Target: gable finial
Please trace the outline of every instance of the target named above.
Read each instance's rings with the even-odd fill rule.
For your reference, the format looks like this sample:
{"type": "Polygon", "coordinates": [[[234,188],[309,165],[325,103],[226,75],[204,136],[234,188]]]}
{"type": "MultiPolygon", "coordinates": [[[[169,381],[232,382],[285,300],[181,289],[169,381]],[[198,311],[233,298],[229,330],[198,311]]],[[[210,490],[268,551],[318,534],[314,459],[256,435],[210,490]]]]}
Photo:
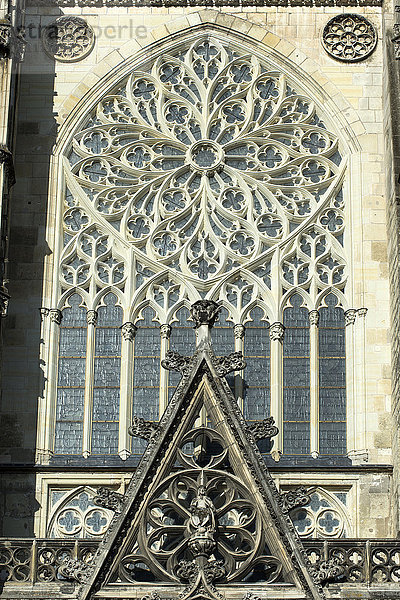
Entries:
{"type": "Polygon", "coordinates": [[[217,302],[210,300],[204,300],[204,299],[195,302],[190,309],[190,313],[195,325],[197,346],[204,341],[210,342],[210,331],[218,317],[221,307],[217,302]]]}

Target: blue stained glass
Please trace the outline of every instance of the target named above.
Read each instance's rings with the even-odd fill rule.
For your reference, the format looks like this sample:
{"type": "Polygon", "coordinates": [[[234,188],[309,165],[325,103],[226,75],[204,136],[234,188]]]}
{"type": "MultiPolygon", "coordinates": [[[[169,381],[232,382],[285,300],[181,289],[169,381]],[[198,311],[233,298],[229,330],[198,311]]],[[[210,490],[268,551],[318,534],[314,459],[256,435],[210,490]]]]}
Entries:
{"type": "Polygon", "coordinates": [[[118,423],[114,422],[94,422],[92,432],[92,454],[117,454],[118,450],[118,423]]]}
{"type": "Polygon", "coordinates": [[[121,333],[119,328],[101,328],[96,328],[95,341],[95,354],[99,356],[116,355],[120,355],[121,349],[121,333]]]}
{"type": "Polygon", "coordinates": [[[64,357],[67,356],[85,356],[86,352],[86,340],[87,342],[86,328],[72,328],[60,327],[60,336],[59,355],[64,357]]]}
{"type": "Polygon", "coordinates": [[[303,300],[299,294],[295,294],[291,299],[292,306],[284,310],[284,318],[285,334],[283,344],[283,406],[284,422],[283,433],[285,454],[304,455],[310,453],[310,352],[309,321],[308,310],[302,306],[303,300]]]}
{"type": "Polygon", "coordinates": [[[102,358],[96,357],[94,368],[94,387],[119,387],[120,383],[120,357],[112,357],[102,358]]]}
{"type": "Polygon", "coordinates": [[[135,387],[133,392],[134,408],[134,415],[151,420],[157,421],[159,417],[159,392],[158,388],[145,388],[135,387]]]}
{"type": "Polygon", "coordinates": [[[116,306],[117,299],[114,294],[108,293],[104,298],[104,302],[105,306],[100,306],[98,309],[98,317],[97,326],[100,327],[109,326],[120,327],[122,323],[122,316],[123,312],[121,307],[116,306]]]}
{"type": "Polygon", "coordinates": [[[177,311],[176,317],[178,318],[178,322],[172,324],[169,347],[174,351],[184,355],[192,355],[195,349],[195,333],[193,327],[193,321],[188,321],[190,315],[189,310],[185,308],[182,308],[177,311]]]}
{"type": "MultiPolygon", "coordinates": [[[[135,337],[134,350],[134,379],[133,402],[133,414],[148,420],[159,420],[159,395],[160,373],[160,360],[161,342],[159,326],[153,320],[155,313],[151,308],[146,308],[143,312],[143,319],[137,323],[138,329],[135,337]]],[[[143,450],[142,445],[138,444],[133,440],[133,451],[138,454],[143,450]]]]}
{"type": "Polygon", "coordinates": [[[57,397],[57,420],[64,421],[71,421],[82,420],[84,407],[84,388],[73,388],[71,389],[59,389],[57,397]]]}
{"type": "Polygon", "coordinates": [[[82,422],[65,422],[59,421],[56,426],[55,437],[55,454],[79,454],[82,452],[83,424],[82,422]]]}
{"type": "Polygon", "coordinates": [[[85,385],[85,358],[59,358],[58,383],[60,387],[80,387],[85,385]]]}
{"type": "Polygon", "coordinates": [[[82,304],[82,298],[77,294],[73,294],[68,300],[69,307],[67,306],[63,311],[63,317],[61,325],[62,327],[66,327],[70,326],[77,327],[81,326],[86,328],[86,310],[84,307],[80,307],[80,304],[82,304]]]}
{"type": "Polygon", "coordinates": [[[235,351],[233,329],[233,323],[227,320],[228,314],[227,310],[224,308],[220,311],[219,318],[216,322],[214,327],[211,332],[212,342],[214,353],[218,356],[227,355],[235,351]]]}
{"type": "Polygon", "coordinates": [[[301,389],[296,388],[294,389],[284,389],[283,394],[283,398],[284,412],[283,417],[285,421],[310,421],[310,389],[308,388],[301,389]]]}
{"type": "Polygon", "coordinates": [[[93,419],[96,421],[117,421],[119,416],[119,388],[96,388],[93,393],[93,419]]]}
{"type": "Polygon", "coordinates": [[[344,326],[341,328],[325,328],[320,326],[319,335],[319,348],[320,356],[327,357],[340,357],[345,355],[345,333],[344,326]]]}
{"type": "Polygon", "coordinates": [[[308,324],[307,328],[299,327],[289,327],[285,330],[284,347],[284,356],[291,356],[300,357],[309,356],[309,348],[310,342],[308,324]]]}
{"type": "Polygon", "coordinates": [[[159,357],[153,357],[149,356],[143,357],[137,356],[135,359],[134,387],[159,387],[159,379],[160,361],[159,357]]]}
{"type": "Polygon", "coordinates": [[[296,388],[309,387],[310,383],[310,372],[309,357],[300,357],[298,358],[284,357],[284,364],[283,381],[284,387],[292,387],[296,388]]]}
{"type": "Polygon", "coordinates": [[[310,426],[309,422],[284,422],[283,432],[284,444],[284,454],[297,455],[305,455],[310,453],[310,426]]]}
{"type": "Polygon", "coordinates": [[[340,389],[325,389],[323,387],[320,391],[320,402],[319,415],[321,421],[346,421],[346,391],[344,388],[340,389]]]}
{"type": "Polygon", "coordinates": [[[251,311],[250,316],[253,320],[246,324],[246,328],[244,342],[244,353],[247,365],[244,374],[244,413],[247,419],[262,419],[267,417],[270,413],[270,342],[268,324],[265,320],[262,320],[263,315],[263,311],[257,307],[251,311]]]}
{"type": "Polygon", "coordinates": [[[320,453],[328,455],[342,455],[346,454],[346,423],[338,422],[321,422],[320,424],[319,437],[320,453]]]}
{"type": "Polygon", "coordinates": [[[338,299],[334,294],[330,294],[324,299],[327,306],[320,309],[319,334],[319,413],[320,417],[319,432],[319,449],[321,454],[338,455],[346,453],[346,375],[345,352],[345,322],[343,309],[338,306],[338,299]]]}

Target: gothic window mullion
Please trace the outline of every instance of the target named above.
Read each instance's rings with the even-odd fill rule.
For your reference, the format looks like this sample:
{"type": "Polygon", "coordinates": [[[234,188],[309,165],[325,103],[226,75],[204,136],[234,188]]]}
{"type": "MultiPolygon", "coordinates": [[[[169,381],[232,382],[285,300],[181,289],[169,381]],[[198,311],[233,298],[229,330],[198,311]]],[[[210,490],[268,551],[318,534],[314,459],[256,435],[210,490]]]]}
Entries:
{"type": "Polygon", "coordinates": [[[94,372],[95,340],[95,329],[97,321],[97,312],[93,310],[87,310],[87,340],[86,353],[85,376],[84,407],[83,434],[83,441],[82,454],[86,459],[91,453],[92,432],[93,424],[93,392],[94,372]]]}
{"type": "MultiPolygon", "coordinates": [[[[234,377],[235,395],[238,403],[242,411],[244,411],[244,370],[239,372],[235,373],[234,377]]],[[[240,324],[236,324],[234,327],[235,349],[235,352],[240,352],[244,355],[245,333],[246,329],[244,325],[240,324]]]]}
{"type": "Polygon", "coordinates": [[[279,461],[279,453],[283,452],[283,397],[283,391],[282,387],[283,377],[283,344],[285,328],[281,322],[276,322],[271,324],[269,329],[270,343],[270,354],[271,358],[270,369],[271,391],[271,414],[274,418],[279,430],[278,434],[274,439],[273,456],[279,461]]]}
{"type": "Polygon", "coordinates": [[[171,326],[167,324],[162,324],[160,328],[161,345],[160,360],[160,390],[159,413],[159,419],[163,415],[168,403],[168,378],[169,372],[165,369],[161,367],[161,361],[166,358],[166,354],[169,349],[169,343],[171,332],[171,326]]]}
{"type": "Polygon", "coordinates": [[[121,378],[120,401],[119,436],[118,449],[118,453],[123,460],[127,459],[131,452],[131,436],[129,436],[127,424],[131,423],[132,419],[133,372],[134,368],[134,347],[137,328],[132,322],[128,321],[121,326],[121,378]]]}
{"type": "MultiPolygon", "coordinates": [[[[45,390],[47,399],[57,398],[57,385],[58,361],[53,357],[58,357],[59,349],[60,331],[60,327],[62,320],[62,313],[59,309],[49,310],[50,325],[49,323],[49,342],[48,355],[49,359],[47,384],[45,390]]],[[[55,439],[54,434],[56,419],[56,408],[55,403],[50,401],[46,403],[46,417],[44,425],[44,435],[43,460],[47,462],[54,451],[55,439]]]]}
{"type": "Polygon", "coordinates": [[[317,310],[313,310],[309,312],[310,332],[310,452],[313,457],[317,457],[319,453],[319,336],[318,332],[319,314],[317,310]]]}

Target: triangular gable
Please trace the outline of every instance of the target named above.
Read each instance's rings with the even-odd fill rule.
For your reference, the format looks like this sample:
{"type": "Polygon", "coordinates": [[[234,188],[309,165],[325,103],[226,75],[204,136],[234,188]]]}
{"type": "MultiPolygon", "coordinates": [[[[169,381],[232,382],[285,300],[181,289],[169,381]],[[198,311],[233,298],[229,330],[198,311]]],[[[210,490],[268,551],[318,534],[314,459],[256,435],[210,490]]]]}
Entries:
{"type": "MultiPolygon", "coordinates": [[[[209,340],[209,328],[214,323],[206,314],[197,326],[199,346],[192,358],[183,357],[171,352],[165,364],[166,368],[180,370],[182,378],[159,424],[147,424],[147,431],[141,434],[150,440],[131,481],[122,503],[120,514],[116,514],[100,546],[87,581],[80,589],[79,598],[86,600],[93,598],[140,598],[149,597],[194,599],[241,598],[246,594],[275,598],[323,598],[323,594],[279,493],[270,475],[252,434],[223,375],[232,370],[243,368],[243,361],[238,353],[222,358],[215,358],[209,340]]],[[[140,434],[141,423],[137,420],[133,433],[140,434]]]]}

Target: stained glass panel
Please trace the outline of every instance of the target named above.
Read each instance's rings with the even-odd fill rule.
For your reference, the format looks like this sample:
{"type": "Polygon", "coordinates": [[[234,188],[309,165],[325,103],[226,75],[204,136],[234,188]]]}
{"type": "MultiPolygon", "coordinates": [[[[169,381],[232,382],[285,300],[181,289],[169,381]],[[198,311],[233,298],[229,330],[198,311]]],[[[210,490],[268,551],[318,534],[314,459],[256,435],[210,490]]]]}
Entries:
{"type": "Polygon", "coordinates": [[[254,420],[266,418],[270,413],[270,342],[268,324],[265,320],[262,320],[263,312],[260,308],[254,308],[250,314],[252,321],[246,323],[246,328],[244,342],[244,354],[247,365],[244,374],[244,414],[247,420],[254,420]]]}
{"type": "Polygon", "coordinates": [[[345,357],[345,319],[343,309],[339,307],[337,297],[333,294],[329,294],[325,300],[327,306],[320,309],[319,334],[319,416],[320,420],[319,427],[319,450],[321,454],[330,455],[342,455],[346,453],[346,380],[345,357]]]}
{"type": "Polygon", "coordinates": [[[310,343],[308,310],[302,306],[304,300],[297,294],[291,297],[292,307],[285,308],[284,319],[285,332],[283,346],[283,424],[284,454],[295,455],[307,455],[310,451],[310,343]]]}

